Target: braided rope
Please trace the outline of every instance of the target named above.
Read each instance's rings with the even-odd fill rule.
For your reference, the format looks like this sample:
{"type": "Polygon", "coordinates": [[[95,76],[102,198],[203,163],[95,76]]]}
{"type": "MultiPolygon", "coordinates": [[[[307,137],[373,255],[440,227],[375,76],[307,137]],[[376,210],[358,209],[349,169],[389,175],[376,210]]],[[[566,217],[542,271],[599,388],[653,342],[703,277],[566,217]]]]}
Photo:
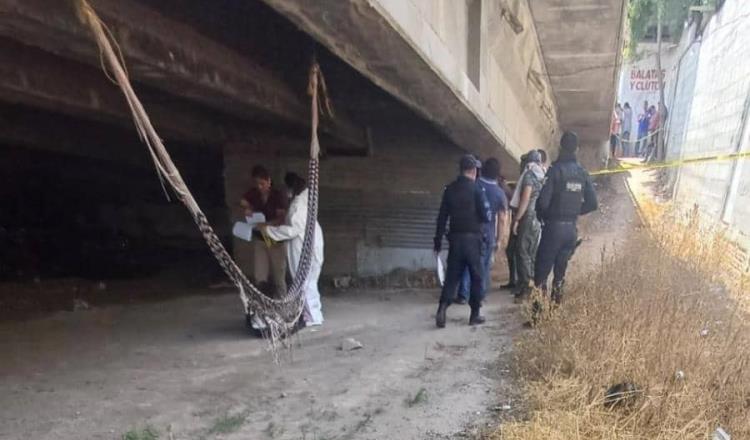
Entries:
{"type": "Polygon", "coordinates": [[[290,288],[280,299],[269,298],[250,282],[237,265],[222,243],[189,190],[152,124],[141,102],[135,93],[130,82],[118,47],[113,35],[86,0],[74,0],[80,20],[89,27],[99,48],[102,65],[112,70],[104,72],[121,88],[133,116],[133,120],[141,140],[145,143],[156,168],[159,177],[171,187],[179,201],[183,203],[191,214],[209,248],[224,271],[237,288],[246,314],[260,319],[266,326],[266,335],[275,357],[277,357],[277,342],[282,341],[292,332],[297,321],[301,316],[305,302],[304,290],[312,262],[318,209],[319,169],[319,142],[317,134],[320,110],[332,115],[321,70],[315,61],[310,68],[308,91],[311,97],[311,134],[310,157],[308,169],[309,179],[308,204],[305,232],[299,265],[290,288]],[[324,107],[319,101],[319,93],[323,95],[324,107]]]}

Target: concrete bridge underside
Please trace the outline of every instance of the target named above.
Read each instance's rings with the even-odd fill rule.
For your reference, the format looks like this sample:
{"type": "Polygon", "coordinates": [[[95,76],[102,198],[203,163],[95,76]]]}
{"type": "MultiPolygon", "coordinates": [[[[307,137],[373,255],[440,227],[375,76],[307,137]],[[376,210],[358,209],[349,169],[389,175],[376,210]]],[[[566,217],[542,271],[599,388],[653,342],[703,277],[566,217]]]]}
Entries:
{"type": "MultiPolygon", "coordinates": [[[[577,130],[588,152],[606,140],[620,40],[623,1],[416,0],[89,0],[118,40],[136,90],[200,201],[225,237],[235,216],[238,200],[251,184],[249,171],[255,163],[267,165],[278,182],[286,171],[304,172],[309,139],[307,71],[314,54],[326,75],[337,119],[324,121],[320,220],[327,234],[325,275],[377,276],[397,270],[431,269],[435,214],[444,184],[455,176],[457,158],[466,151],[501,158],[505,176],[515,178],[521,153],[541,146],[553,153],[562,127],[577,130]]],[[[40,255],[26,256],[29,266],[47,267],[59,257],[46,249],[60,249],[58,224],[74,242],[98,228],[103,236],[124,235],[157,257],[165,247],[197,250],[207,257],[199,235],[179,205],[166,203],[119,90],[105,78],[92,37],[77,19],[72,1],[0,0],[0,162],[6,182],[0,193],[12,208],[0,212],[0,225],[13,233],[36,234],[40,255]],[[54,195],[37,187],[56,188],[54,195]]],[[[13,268],[22,264],[12,251],[13,268]]]]}
{"type": "Polygon", "coordinates": [[[592,154],[608,137],[609,124],[616,93],[616,84],[621,58],[626,0],[529,0],[547,71],[557,103],[559,122],[562,128],[576,131],[582,144],[594,148],[585,153],[592,154]]]}

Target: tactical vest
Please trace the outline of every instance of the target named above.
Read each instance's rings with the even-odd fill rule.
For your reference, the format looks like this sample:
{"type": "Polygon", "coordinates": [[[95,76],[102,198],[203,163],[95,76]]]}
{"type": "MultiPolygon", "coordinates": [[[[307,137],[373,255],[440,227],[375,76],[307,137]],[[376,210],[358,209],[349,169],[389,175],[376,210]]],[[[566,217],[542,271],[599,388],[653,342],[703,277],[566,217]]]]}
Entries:
{"type": "Polygon", "coordinates": [[[584,199],[584,190],[587,179],[586,171],[575,161],[557,163],[558,171],[557,182],[556,180],[554,190],[549,213],[549,217],[554,220],[558,220],[571,221],[576,219],[580,214],[584,199]]]}

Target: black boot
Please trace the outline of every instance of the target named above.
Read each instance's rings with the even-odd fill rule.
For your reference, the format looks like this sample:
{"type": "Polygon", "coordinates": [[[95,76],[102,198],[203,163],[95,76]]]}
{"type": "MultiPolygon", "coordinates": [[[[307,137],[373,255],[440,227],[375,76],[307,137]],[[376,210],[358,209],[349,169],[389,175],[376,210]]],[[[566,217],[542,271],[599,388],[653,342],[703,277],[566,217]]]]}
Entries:
{"type": "Polygon", "coordinates": [[[563,293],[564,281],[556,282],[558,281],[554,282],[552,291],[551,298],[557,305],[560,305],[562,301],[563,295],[563,293]]]}
{"type": "Polygon", "coordinates": [[[469,323],[471,325],[480,325],[486,322],[484,317],[480,315],[480,308],[478,307],[472,307],[471,310],[470,318],[469,323]]]}
{"type": "Polygon", "coordinates": [[[531,292],[531,288],[528,286],[522,286],[514,295],[514,303],[517,304],[521,304],[529,297],[531,292]]]}
{"type": "Polygon", "coordinates": [[[448,306],[448,304],[442,301],[439,305],[436,315],[436,326],[439,328],[444,328],[446,324],[446,313],[448,306]]]}

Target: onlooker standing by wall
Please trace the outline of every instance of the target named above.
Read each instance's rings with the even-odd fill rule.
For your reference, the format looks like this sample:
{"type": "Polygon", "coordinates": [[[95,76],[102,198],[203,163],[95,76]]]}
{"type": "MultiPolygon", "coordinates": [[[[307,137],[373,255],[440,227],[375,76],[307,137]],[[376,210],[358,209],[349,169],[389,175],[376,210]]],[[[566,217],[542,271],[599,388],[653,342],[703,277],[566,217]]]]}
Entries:
{"type": "Polygon", "coordinates": [[[650,121],[650,114],[649,110],[648,101],[644,101],[643,112],[639,115],[638,120],[638,133],[637,138],[635,155],[640,156],[644,154],[647,149],[648,141],[648,132],[650,121]]]}
{"type": "Polygon", "coordinates": [[[622,130],[621,138],[622,157],[629,157],[631,154],[631,144],[630,140],[632,127],[632,110],[629,103],[627,101],[624,105],[621,132],[622,130]]]}
{"type": "Polygon", "coordinates": [[[656,155],[657,139],[660,126],[660,116],[655,106],[651,105],[649,108],[648,142],[647,150],[644,159],[644,163],[654,159],[656,155]]]}
{"type": "Polygon", "coordinates": [[[621,120],[620,114],[622,113],[619,103],[618,103],[616,108],[614,109],[611,117],[610,136],[610,158],[616,158],[617,154],[618,138],[620,134],[621,120]]]}

